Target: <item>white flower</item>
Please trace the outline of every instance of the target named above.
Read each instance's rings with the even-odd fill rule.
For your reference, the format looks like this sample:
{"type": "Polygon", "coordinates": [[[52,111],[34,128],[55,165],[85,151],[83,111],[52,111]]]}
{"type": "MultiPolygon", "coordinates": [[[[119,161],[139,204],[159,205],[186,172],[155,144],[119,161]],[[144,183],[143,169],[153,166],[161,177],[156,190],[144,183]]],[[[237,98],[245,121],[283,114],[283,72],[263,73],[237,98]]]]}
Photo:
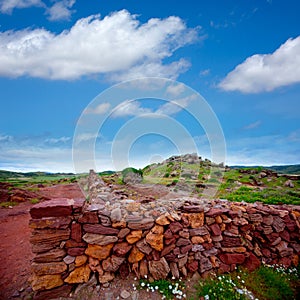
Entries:
{"type": "Polygon", "coordinates": [[[135,277],[134,280],[137,280],[137,277],[135,277]]]}
{"type": "Polygon", "coordinates": [[[136,288],[136,287],[134,287],[133,289],[135,292],[136,288]]]}
{"type": "Polygon", "coordinates": [[[172,290],[172,285],[169,285],[169,289],[172,290]]]}
{"type": "Polygon", "coordinates": [[[172,280],[175,280],[175,278],[176,277],[172,276],[172,280]]]}
{"type": "Polygon", "coordinates": [[[144,278],[147,278],[147,275],[144,275],[144,278]]]}
{"type": "Polygon", "coordinates": [[[209,295],[205,295],[204,298],[205,300],[209,300],[209,295]]]}
{"type": "Polygon", "coordinates": [[[143,283],[142,281],[141,286],[144,287],[145,285],[144,281],[143,283]]]}
{"type": "Polygon", "coordinates": [[[158,290],[158,286],[155,286],[155,290],[158,290]]]}

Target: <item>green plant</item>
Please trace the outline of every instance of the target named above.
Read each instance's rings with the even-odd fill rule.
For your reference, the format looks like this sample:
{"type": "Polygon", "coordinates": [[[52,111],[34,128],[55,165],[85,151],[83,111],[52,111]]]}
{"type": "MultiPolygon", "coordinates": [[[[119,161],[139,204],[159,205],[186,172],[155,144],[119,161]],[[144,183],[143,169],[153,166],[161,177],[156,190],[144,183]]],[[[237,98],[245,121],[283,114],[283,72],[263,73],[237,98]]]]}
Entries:
{"type": "Polygon", "coordinates": [[[11,207],[16,205],[19,203],[15,202],[1,202],[0,205],[0,207],[5,208],[7,208],[11,206],[11,207]]]}
{"type": "Polygon", "coordinates": [[[39,203],[40,200],[37,198],[33,198],[30,200],[31,204],[35,204],[39,203]]]}

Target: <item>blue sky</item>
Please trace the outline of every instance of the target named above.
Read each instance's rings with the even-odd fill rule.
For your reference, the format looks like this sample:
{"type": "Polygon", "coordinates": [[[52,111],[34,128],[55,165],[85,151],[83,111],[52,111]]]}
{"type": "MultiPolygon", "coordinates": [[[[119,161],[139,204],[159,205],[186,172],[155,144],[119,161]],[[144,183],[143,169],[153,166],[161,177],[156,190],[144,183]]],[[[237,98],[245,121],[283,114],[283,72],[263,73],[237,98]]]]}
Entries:
{"type": "MultiPolygon", "coordinates": [[[[263,1],[191,1],[149,0],[80,1],[9,0],[0,2],[0,169],[24,171],[38,170],[47,171],[73,171],[72,150],[73,137],[81,114],[96,96],[115,84],[144,76],[167,78],[183,83],[203,96],[214,112],[222,128],[227,148],[226,163],[230,165],[271,165],[300,163],[300,34],[299,1],[263,1]]],[[[172,124],[172,120],[185,127],[196,144],[199,155],[210,158],[211,153],[205,130],[188,116],[190,101],[182,101],[182,107],[175,112],[163,109],[164,114],[170,118],[169,135],[147,133],[130,143],[130,151],[126,154],[130,165],[141,167],[157,159],[178,153],[178,145],[170,138],[177,130],[172,124]]],[[[112,145],[119,139],[118,130],[127,126],[123,138],[135,134],[129,131],[131,120],[146,113],[162,111],[165,103],[146,99],[127,104],[108,119],[99,133],[95,149],[97,170],[113,169],[116,165],[112,160],[112,145]]],[[[90,114],[99,119],[104,109],[108,108],[110,99],[98,103],[98,112],[90,114]]],[[[147,119],[147,127],[155,120],[147,119]]],[[[173,101],[180,94],[172,93],[173,101]]],[[[180,83],[173,86],[179,88],[180,83]]]]}

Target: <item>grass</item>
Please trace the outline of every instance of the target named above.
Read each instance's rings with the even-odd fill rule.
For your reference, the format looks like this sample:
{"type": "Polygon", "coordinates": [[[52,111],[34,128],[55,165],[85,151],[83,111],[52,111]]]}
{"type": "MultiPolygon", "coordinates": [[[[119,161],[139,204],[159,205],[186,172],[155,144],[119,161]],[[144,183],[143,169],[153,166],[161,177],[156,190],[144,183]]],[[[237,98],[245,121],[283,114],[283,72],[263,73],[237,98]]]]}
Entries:
{"type": "Polygon", "coordinates": [[[11,207],[16,205],[19,203],[15,202],[0,202],[0,207],[5,208],[7,208],[11,206],[11,207]]]}
{"type": "Polygon", "coordinates": [[[240,269],[232,273],[208,278],[199,282],[196,287],[198,300],[201,296],[206,300],[229,300],[252,299],[277,300],[288,300],[299,299],[299,290],[297,292],[297,287],[299,288],[299,271],[295,268],[286,269],[279,266],[262,265],[261,267],[250,273],[245,270],[240,269]]]}
{"type": "Polygon", "coordinates": [[[39,203],[40,200],[37,198],[33,198],[30,200],[31,204],[35,204],[39,203]]]}

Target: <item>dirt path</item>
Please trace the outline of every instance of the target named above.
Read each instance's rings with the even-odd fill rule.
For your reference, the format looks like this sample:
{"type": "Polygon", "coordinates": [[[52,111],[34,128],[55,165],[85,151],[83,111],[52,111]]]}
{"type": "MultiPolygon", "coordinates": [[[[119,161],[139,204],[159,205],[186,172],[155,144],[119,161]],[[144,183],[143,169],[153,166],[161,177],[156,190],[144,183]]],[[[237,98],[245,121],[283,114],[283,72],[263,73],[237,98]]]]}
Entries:
{"type": "MultiPolygon", "coordinates": [[[[27,282],[30,275],[30,262],[33,257],[29,240],[31,232],[28,225],[30,217],[29,211],[32,206],[31,203],[26,202],[12,208],[0,209],[0,293],[0,299],[3,300],[12,299],[13,295],[20,299],[18,292],[29,288],[29,284],[27,282]]],[[[78,198],[83,196],[77,184],[68,184],[41,188],[38,193],[49,198],[57,198],[61,197],[68,198],[78,198]]]]}

